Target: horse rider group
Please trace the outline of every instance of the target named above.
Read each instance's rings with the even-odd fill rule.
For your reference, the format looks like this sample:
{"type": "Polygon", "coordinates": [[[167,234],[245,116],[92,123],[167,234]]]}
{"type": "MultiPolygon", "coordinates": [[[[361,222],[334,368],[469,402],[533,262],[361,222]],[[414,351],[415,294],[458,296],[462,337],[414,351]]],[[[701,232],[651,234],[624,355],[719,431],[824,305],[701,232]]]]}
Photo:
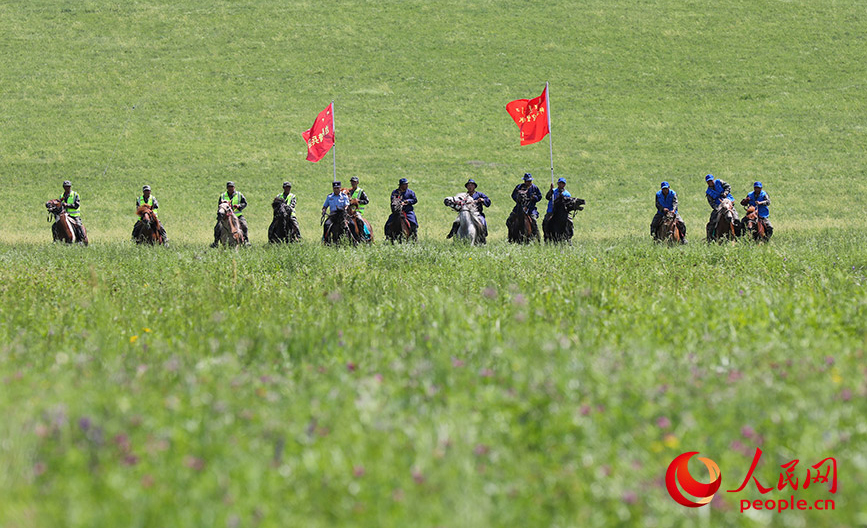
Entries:
{"type": "MultiPolygon", "coordinates": [[[[353,175],[350,188],[344,189],[339,181],[333,182],[332,191],[326,198],[322,208],[323,216],[327,215],[322,233],[327,233],[333,222],[333,215],[352,206],[356,214],[360,232],[369,233],[361,217],[370,201],[365,191],[358,186],[359,179],[353,175]]],[[[536,204],[542,200],[541,190],[534,184],[531,173],[525,173],[522,182],[513,189],[511,197],[515,204],[507,222],[510,226],[521,212],[532,218],[533,236],[539,235],[535,220],[540,216],[536,204]]],[[[393,210],[386,223],[386,233],[393,222],[398,222],[402,211],[411,227],[413,237],[417,232],[419,224],[413,207],[419,202],[406,178],[401,178],[396,189],[391,194],[393,210]]],[[[677,226],[683,236],[681,241],[686,244],[686,226],[678,211],[678,197],[667,181],[663,181],[655,197],[656,212],[650,226],[652,237],[656,238],[659,226],[666,214],[673,212],[676,217],[677,226]]],[[[730,184],[709,174],[704,177],[707,185],[706,198],[711,210],[706,229],[708,242],[713,240],[721,203],[725,200],[734,201],[730,184]]],[[[755,181],[751,192],[739,203],[744,206],[755,208],[759,220],[764,226],[767,239],[773,232],[769,211],[770,199],[761,182],[755,181]]],[[[63,182],[63,191],[59,199],[75,230],[77,239],[84,239],[79,194],[73,190],[69,180],[63,182]]],[[[236,190],[234,182],[230,181],[226,183],[226,191],[219,196],[218,203],[228,202],[239,222],[245,245],[249,245],[248,228],[243,211],[248,206],[245,196],[236,190]]],[[[552,217],[555,201],[561,197],[570,197],[565,178],[560,177],[555,188],[553,183],[545,196],[549,203],[542,223],[545,230],[552,217]]],[[[467,193],[475,203],[487,237],[487,223],[483,208],[491,206],[491,198],[477,190],[477,184],[472,178],[465,183],[467,193]]],[[[300,234],[295,213],[297,197],[291,191],[291,183],[283,182],[283,193],[276,196],[290,205],[292,226],[300,234]]],[[[135,206],[148,205],[156,217],[159,204],[149,185],[144,185],[135,206]]],[[[214,248],[219,244],[221,227],[219,220],[214,228],[214,248]]],[[[452,225],[446,238],[453,238],[460,224],[457,219],[452,225]]],[[[737,214],[733,208],[735,229],[740,234],[743,228],[737,214]]],[[[132,235],[135,239],[143,228],[140,219],[134,226],[132,235]]],[[[163,239],[168,240],[163,225],[159,228],[163,239]]]]}
{"type": "MultiPolygon", "coordinates": [[[[706,226],[706,238],[709,243],[716,238],[715,232],[719,217],[722,201],[727,200],[734,202],[730,184],[707,173],[705,179],[707,187],[706,192],[706,198],[711,210],[709,220],[706,226]]],[[[668,181],[663,181],[655,199],[656,213],[651,222],[651,235],[657,239],[658,228],[665,215],[671,212],[675,213],[678,228],[683,236],[681,242],[686,244],[686,229],[685,224],[679,214],[677,194],[671,189],[668,181]]],[[[769,219],[769,211],[770,199],[764,190],[762,182],[756,181],[753,185],[753,190],[739,203],[746,207],[753,207],[757,210],[758,218],[764,224],[767,239],[772,235],[773,229],[769,219]]],[[[736,210],[732,206],[733,222],[737,234],[742,234],[743,229],[736,210]]]]}

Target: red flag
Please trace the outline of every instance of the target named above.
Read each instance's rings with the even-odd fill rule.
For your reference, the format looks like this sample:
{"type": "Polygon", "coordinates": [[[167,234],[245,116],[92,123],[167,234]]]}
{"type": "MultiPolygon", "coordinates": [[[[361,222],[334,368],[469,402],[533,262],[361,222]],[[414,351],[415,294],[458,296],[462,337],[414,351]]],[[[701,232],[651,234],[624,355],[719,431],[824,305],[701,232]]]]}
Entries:
{"type": "Polygon", "coordinates": [[[307,160],[313,162],[317,162],[324,157],[334,144],[335,140],[334,132],[333,109],[333,103],[330,103],[317,117],[312,127],[301,134],[307,145],[308,151],[307,160]]]}
{"type": "Polygon", "coordinates": [[[505,106],[507,111],[519,127],[521,136],[521,145],[531,144],[540,141],[549,133],[549,129],[547,109],[547,85],[539,97],[532,99],[520,99],[512,101],[505,106]]]}

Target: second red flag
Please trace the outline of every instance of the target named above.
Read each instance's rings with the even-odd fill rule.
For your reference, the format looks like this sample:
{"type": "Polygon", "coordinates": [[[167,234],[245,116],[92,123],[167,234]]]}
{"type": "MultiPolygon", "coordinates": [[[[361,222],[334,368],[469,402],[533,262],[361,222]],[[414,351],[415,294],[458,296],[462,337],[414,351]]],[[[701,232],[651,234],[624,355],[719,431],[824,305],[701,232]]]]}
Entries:
{"type": "Polygon", "coordinates": [[[520,131],[520,144],[523,145],[531,144],[542,140],[549,132],[547,109],[547,86],[539,97],[532,99],[520,99],[512,101],[506,105],[506,109],[515,122],[518,126],[520,131]]]}

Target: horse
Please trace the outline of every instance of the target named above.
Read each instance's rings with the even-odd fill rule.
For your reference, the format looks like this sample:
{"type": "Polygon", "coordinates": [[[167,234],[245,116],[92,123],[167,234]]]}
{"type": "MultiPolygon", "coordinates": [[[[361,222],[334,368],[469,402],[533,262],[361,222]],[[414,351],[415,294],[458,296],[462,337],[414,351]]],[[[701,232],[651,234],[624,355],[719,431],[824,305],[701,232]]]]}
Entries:
{"type": "Polygon", "coordinates": [[[529,201],[525,193],[520,193],[521,198],[514,208],[506,222],[508,233],[508,241],[511,243],[529,243],[533,241],[539,241],[538,229],[536,225],[536,220],[532,215],[528,214],[529,205],[529,201]]]}
{"type": "Polygon", "coordinates": [[[344,238],[348,239],[354,246],[359,242],[353,235],[350,225],[350,219],[345,209],[337,209],[329,215],[323,213],[322,218],[322,224],[327,218],[332,221],[323,235],[323,242],[325,245],[338,244],[344,238]]]}
{"type": "Polygon", "coordinates": [[[576,213],[584,209],[585,200],[574,197],[569,197],[559,194],[553,201],[553,206],[551,216],[543,223],[544,241],[553,243],[565,241],[571,245],[571,239],[573,235],[573,230],[572,219],[576,213]]]}
{"type": "Polygon", "coordinates": [[[268,230],[268,239],[270,243],[278,243],[283,242],[288,243],[300,240],[300,235],[292,221],[292,210],[290,206],[281,196],[276,196],[272,203],[273,219],[268,230]]]}
{"type": "Polygon", "coordinates": [[[224,246],[237,247],[243,244],[244,239],[239,222],[232,209],[231,204],[227,201],[222,201],[219,203],[217,215],[220,226],[220,241],[224,246]]]}
{"type": "Polygon", "coordinates": [[[372,244],[374,240],[372,227],[366,219],[358,213],[358,201],[354,198],[346,210],[346,215],[348,223],[347,227],[350,235],[354,241],[354,244],[363,243],[372,244]]]}
{"type": "Polygon", "coordinates": [[[738,229],[736,225],[735,210],[732,201],[727,199],[722,199],[717,209],[717,221],[716,226],[712,226],[715,241],[718,240],[728,239],[732,241],[736,240],[738,233],[738,229]]]}
{"type": "Polygon", "coordinates": [[[662,220],[657,228],[656,237],[656,242],[682,243],[684,234],[681,232],[678,226],[677,217],[677,213],[671,210],[670,210],[666,213],[665,213],[662,220]]]}
{"type": "Polygon", "coordinates": [[[394,244],[395,241],[401,243],[417,238],[409,221],[406,213],[403,209],[402,197],[396,194],[392,199],[391,207],[392,213],[392,217],[396,217],[394,221],[386,224],[385,234],[386,238],[394,244]]]}
{"type": "Polygon", "coordinates": [[[86,231],[83,225],[81,226],[81,236],[78,235],[75,225],[65,209],[61,200],[57,199],[45,202],[45,206],[49,213],[48,222],[54,220],[52,227],[52,235],[54,241],[61,241],[70,244],[78,242],[86,246],[89,242],[87,236],[86,231]]]}
{"type": "Polygon", "coordinates": [[[161,245],[165,243],[162,233],[161,225],[157,217],[151,207],[145,204],[141,204],[137,209],[136,213],[140,218],[140,226],[135,237],[136,244],[146,243],[152,245],[157,244],[161,245]]]}
{"type": "Polygon", "coordinates": [[[448,197],[444,199],[444,205],[453,209],[459,213],[459,227],[455,238],[462,240],[469,241],[470,245],[485,244],[486,240],[485,231],[485,227],[481,219],[478,205],[469,194],[464,192],[452,197],[448,197]]]}
{"type": "Polygon", "coordinates": [[[755,206],[748,205],[748,200],[744,200],[741,204],[746,206],[746,214],[741,224],[745,232],[749,232],[752,236],[753,240],[757,242],[765,242],[770,238],[770,234],[766,224],[766,220],[758,216],[758,212],[755,206]]]}

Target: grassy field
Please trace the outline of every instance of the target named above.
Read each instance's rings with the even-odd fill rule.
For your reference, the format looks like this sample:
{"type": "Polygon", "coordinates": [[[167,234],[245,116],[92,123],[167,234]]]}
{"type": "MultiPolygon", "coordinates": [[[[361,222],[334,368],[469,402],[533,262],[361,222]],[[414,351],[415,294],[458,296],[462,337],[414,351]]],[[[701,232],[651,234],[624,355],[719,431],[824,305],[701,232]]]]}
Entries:
{"type": "MultiPolygon", "coordinates": [[[[863,526],[867,521],[865,438],[867,218],[860,197],[867,191],[865,101],[867,10],[855,1],[587,2],[192,2],[78,2],[38,1],[0,3],[0,125],[0,202],[5,206],[0,238],[0,526],[601,526],[736,525],[863,526]],[[420,243],[336,250],[316,245],[319,211],[332,179],[331,159],[307,163],[300,134],[332,99],[336,100],[338,179],[358,175],[372,200],[368,215],[379,235],[397,178],[408,177],[419,196],[420,243]],[[547,144],[518,147],[518,131],[503,108],[510,99],[536,96],[550,80],[556,171],[589,206],[577,216],[573,247],[512,247],[504,242],[510,191],[525,171],[533,172],[545,190],[549,176],[547,144]],[[790,491],[719,493],[711,506],[691,511],[671,501],[663,483],[666,467],[680,452],[698,451],[720,464],[724,490],[740,486],[756,446],[766,452],[755,476],[775,487],[782,463],[799,458],[796,476],[829,455],[839,462],[835,512],[739,513],[739,499],[788,499],[790,491]],[[710,172],[731,183],[738,199],[760,178],[773,201],[774,240],[770,245],[705,246],[700,240],[707,214],[703,175],[710,172]],[[471,176],[492,199],[489,246],[469,249],[443,241],[454,213],[441,204],[471,176]],[[245,251],[208,250],[218,196],[230,178],[246,196],[253,247],[245,251]],[[43,203],[59,194],[61,180],[72,179],[93,244],[88,248],[52,246],[43,203]],[[647,238],[654,194],[663,179],[677,191],[693,243],[683,248],[655,247],[647,238]],[[153,186],[173,248],[136,248],[129,242],[134,202],[144,182],[153,186]],[[265,248],[271,200],[286,178],[294,183],[304,244],[265,248]]],[[[795,498],[828,497],[814,487],[795,498]]]]}

